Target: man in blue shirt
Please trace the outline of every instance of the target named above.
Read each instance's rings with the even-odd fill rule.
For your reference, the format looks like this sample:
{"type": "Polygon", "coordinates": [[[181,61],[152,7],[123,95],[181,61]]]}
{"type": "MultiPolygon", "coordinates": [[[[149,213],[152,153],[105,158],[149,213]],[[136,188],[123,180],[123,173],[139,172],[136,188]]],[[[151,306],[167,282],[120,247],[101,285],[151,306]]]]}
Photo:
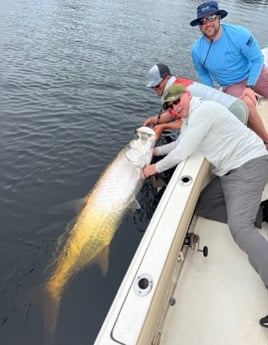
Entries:
{"type": "Polygon", "coordinates": [[[252,34],[245,28],[237,25],[225,24],[220,24],[220,19],[226,17],[228,13],[224,10],[219,10],[217,2],[213,1],[209,1],[201,4],[197,7],[197,18],[190,22],[191,26],[199,26],[202,36],[193,44],[191,52],[193,63],[199,79],[205,84],[213,87],[215,81],[222,89],[222,91],[242,99],[247,105],[249,109],[249,116],[248,125],[252,129],[262,138],[268,149],[268,134],[263,125],[261,118],[256,109],[256,101],[255,92],[268,99],[268,69],[264,64],[264,58],[258,43],[252,34]]]}

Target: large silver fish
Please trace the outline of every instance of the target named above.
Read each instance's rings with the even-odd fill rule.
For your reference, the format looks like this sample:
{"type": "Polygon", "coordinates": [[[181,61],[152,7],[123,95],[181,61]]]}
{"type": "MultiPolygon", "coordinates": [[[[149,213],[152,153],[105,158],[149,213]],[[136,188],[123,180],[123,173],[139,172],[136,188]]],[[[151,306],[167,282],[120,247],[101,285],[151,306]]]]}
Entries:
{"type": "Polygon", "coordinates": [[[144,181],[142,170],[144,166],[150,163],[152,156],[152,151],[155,144],[155,138],[154,131],[147,127],[141,127],[136,130],[135,138],[130,141],[126,147],[121,150],[117,156],[105,170],[86,199],[84,205],[68,235],[66,242],[56,261],[55,266],[46,283],[44,288],[47,299],[45,304],[46,308],[46,315],[49,319],[49,324],[46,325],[46,333],[50,334],[50,340],[56,326],[58,310],[64,288],[70,279],[77,271],[82,269],[87,265],[94,262],[99,264],[104,274],[108,271],[108,260],[109,246],[114,235],[124,215],[129,208],[134,207],[138,207],[136,197],[144,181]]]}

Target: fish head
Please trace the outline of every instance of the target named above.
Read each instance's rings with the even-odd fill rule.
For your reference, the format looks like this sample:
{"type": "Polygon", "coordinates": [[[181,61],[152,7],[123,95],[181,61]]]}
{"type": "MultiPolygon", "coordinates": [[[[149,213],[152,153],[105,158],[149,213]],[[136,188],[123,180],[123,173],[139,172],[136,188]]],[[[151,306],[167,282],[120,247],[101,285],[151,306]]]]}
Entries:
{"type": "Polygon", "coordinates": [[[128,160],[132,162],[136,167],[142,168],[146,165],[150,163],[152,156],[153,148],[156,141],[155,136],[155,132],[151,128],[143,126],[136,129],[134,138],[129,142],[127,149],[125,154],[128,160]]]}

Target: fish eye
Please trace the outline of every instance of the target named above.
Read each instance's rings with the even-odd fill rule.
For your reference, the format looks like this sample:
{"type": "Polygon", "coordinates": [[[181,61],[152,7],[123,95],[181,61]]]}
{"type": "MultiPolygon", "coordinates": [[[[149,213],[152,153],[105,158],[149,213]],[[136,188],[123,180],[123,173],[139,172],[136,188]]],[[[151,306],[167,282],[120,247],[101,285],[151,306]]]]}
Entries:
{"type": "Polygon", "coordinates": [[[140,136],[139,137],[139,133],[135,132],[134,137],[133,139],[136,140],[138,140],[140,136]]]}
{"type": "Polygon", "coordinates": [[[142,136],[144,140],[147,140],[151,138],[152,136],[153,138],[153,134],[149,133],[142,133],[142,136]]]}

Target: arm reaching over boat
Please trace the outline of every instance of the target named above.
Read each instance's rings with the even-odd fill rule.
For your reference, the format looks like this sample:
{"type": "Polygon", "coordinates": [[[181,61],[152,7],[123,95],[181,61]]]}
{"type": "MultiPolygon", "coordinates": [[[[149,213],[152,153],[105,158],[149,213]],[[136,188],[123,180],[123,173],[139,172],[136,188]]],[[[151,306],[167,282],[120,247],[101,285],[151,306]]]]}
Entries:
{"type": "Polygon", "coordinates": [[[181,128],[182,122],[180,119],[175,119],[178,121],[173,121],[175,120],[173,116],[168,112],[163,112],[163,113],[149,118],[144,122],[144,126],[152,127],[155,133],[155,139],[158,140],[163,132],[164,131],[168,129],[173,130],[177,130],[181,128]]]}
{"type": "MultiPolygon", "coordinates": [[[[248,118],[248,110],[246,105],[243,101],[236,97],[229,95],[211,87],[183,77],[176,77],[172,75],[168,66],[159,62],[150,68],[149,73],[149,81],[146,86],[156,92],[158,96],[162,97],[165,91],[173,84],[182,84],[187,90],[191,92],[192,96],[200,97],[204,100],[209,100],[218,102],[230,110],[239,120],[245,124],[247,124],[248,118]]],[[[145,126],[153,127],[156,134],[156,139],[159,139],[163,131],[167,129],[180,129],[182,122],[172,111],[165,111],[161,113],[162,107],[160,113],[145,120],[144,125],[145,126]]]]}

